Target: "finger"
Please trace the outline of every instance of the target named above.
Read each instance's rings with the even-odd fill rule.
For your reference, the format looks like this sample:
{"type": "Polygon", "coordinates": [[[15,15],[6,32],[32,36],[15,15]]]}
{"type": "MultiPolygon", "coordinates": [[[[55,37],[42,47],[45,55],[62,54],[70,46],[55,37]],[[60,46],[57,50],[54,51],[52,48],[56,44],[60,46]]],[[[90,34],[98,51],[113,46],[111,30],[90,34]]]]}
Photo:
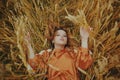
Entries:
{"type": "Polygon", "coordinates": [[[30,34],[31,33],[27,32],[27,36],[30,36],[30,34]]]}
{"type": "Polygon", "coordinates": [[[86,30],[84,27],[80,27],[80,32],[81,34],[87,31],[86,30]]]}
{"type": "Polygon", "coordinates": [[[87,29],[86,28],[81,26],[80,29],[86,31],[87,29]]]}
{"type": "Polygon", "coordinates": [[[27,32],[27,38],[30,39],[30,32],[27,32]]]}

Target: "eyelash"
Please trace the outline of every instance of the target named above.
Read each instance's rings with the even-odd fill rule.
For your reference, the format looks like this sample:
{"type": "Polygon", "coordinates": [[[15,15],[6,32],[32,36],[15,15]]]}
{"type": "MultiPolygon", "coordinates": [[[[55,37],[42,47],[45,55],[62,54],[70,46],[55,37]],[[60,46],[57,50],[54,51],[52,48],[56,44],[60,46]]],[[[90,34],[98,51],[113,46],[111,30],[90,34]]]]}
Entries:
{"type": "MultiPolygon", "coordinates": [[[[64,37],[67,37],[65,34],[64,37]]],[[[61,35],[57,35],[55,36],[59,36],[61,35]]]]}

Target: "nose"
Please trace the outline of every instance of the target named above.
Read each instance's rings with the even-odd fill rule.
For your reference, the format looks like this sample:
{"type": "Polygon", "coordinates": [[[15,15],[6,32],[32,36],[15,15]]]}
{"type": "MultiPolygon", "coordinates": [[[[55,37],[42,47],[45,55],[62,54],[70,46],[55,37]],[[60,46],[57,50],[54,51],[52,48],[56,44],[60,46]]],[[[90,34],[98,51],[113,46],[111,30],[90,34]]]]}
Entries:
{"type": "Polygon", "coordinates": [[[61,36],[62,40],[64,37],[65,36],[61,36]]]}

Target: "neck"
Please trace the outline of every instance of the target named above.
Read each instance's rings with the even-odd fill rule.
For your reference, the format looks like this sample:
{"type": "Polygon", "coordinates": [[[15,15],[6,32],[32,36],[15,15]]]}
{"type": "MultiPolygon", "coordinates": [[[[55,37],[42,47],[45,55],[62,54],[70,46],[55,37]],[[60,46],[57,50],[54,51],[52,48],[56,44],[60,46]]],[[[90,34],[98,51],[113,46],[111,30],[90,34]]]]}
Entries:
{"type": "Polygon", "coordinates": [[[63,45],[54,45],[55,47],[55,49],[63,50],[65,46],[63,45]]]}

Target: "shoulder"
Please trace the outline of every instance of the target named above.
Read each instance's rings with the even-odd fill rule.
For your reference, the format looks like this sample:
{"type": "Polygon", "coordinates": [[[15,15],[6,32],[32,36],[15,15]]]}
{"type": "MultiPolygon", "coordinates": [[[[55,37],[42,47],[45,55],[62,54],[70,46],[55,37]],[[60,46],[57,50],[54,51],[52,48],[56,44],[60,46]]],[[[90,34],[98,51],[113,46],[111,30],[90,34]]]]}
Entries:
{"type": "Polygon", "coordinates": [[[76,47],[72,48],[67,48],[67,51],[70,52],[77,54],[83,51],[88,51],[89,54],[92,54],[92,51],[86,48],[79,47],[76,47]]]}
{"type": "Polygon", "coordinates": [[[76,53],[78,52],[78,49],[76,48],[67,48],[68,53],[69,52],[76,53]]]}
{"type": "Polygon", "coordinates": [[[46,49],[48,50],[43,50],[38,53],[41,55],[45,53],[45,52],[49,52],[48,53],[52,51],[52,49],[46,49]]]}

